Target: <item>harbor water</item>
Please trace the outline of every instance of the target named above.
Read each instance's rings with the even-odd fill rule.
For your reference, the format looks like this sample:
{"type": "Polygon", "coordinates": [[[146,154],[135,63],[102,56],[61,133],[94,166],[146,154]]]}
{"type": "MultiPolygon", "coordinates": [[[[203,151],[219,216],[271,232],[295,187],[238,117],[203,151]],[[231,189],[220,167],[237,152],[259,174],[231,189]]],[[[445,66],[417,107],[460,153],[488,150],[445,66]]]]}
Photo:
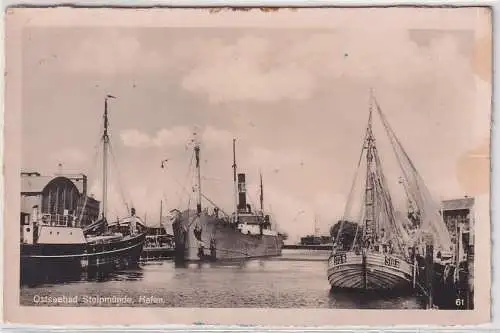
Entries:
{"type": "Polygon", "coordinates": [[[107,275],[90,278],[83,275],[77,278],[60,281],[47,280],[42,283],[33,283],[21,286],[20,305],[47,306],[132,306],[145,307],[149,306],[168,307],[260,308],[264,307],[277,308],[401,309],[419,309],[425,307],[424,303],[417,295],[364,294],[342,291],[331,291],[326,275],[328,251],[284,250],[282,257],[249,260],[243,262],[221,263],[193,263],[177,267],[172,260],[144,263],[139,269],[116,272],[107,275]]]}

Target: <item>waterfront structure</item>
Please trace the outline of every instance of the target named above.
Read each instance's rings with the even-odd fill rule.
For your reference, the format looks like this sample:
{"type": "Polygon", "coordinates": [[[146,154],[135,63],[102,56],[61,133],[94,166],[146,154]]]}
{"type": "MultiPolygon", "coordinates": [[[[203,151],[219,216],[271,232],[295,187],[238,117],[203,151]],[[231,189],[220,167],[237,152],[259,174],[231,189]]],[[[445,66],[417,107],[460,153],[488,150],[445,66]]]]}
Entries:
{"type": "MultiPolygon", "coordinates": [[[[138,266],[146,236],[145,227],[141,220],[136,216],[134,207],[130,209],[130,216],[110,224],[107,219],[107,197],[108,185],[107,180],[108,168],[107,164],[110,145],[108,117],[108,99],[114,97],[109,95],[105,99],[103,132],[101,141],[103,145],[103,167],[102,210],[98,220],[84,227],[79,225],[83,214],[77,215],[78,201],[82,199],[81,210],[85,209],[89,198],[78,196],[80,192],[74,183],[70,178],[59,176],[51,180],[44,186],[39,185],[44,183],[37,178],[33,183],[31,178],[25,178],[25,184],[33,186],[31,191],[25,191],[21,193],[22,197],[27,194],[31,201],[39,200],[39,204],[33,204],[31,216],[25,211],[21,213],[21,222],[27,222],[21,226],[20,260],[21,264],[21,282],[43,279],[51,275],[62,276],[69,274],[79,274],[83,269],[93,273],[138,266]]],[[[30,173],[25,177],[41,177],[35,173],[30,173]]],[[[85,182],[87,177],[82,177],[82,189],[85,182]]]]}
{"type": "Polygon", "coordinates": [[[460,230],[463,236],[465,234],[468,239],[463,240],[466,246],[473,246],[474,217],[474,210],[475,198],[466,196],[465,197],[445,200],[442,201],[442,207],[441,209],[443,218],[452,239],[453,243],[456,243],[456,237],[460,230]]]}
{"type": "Polygon", "coordinates": [[[21,172],[21,225],[25,225],[29,223],[29,218],[34,206],[38,206],[38,213],[56,223],[67,223],[70,219],[75,227],[85,227],[98,219],[100,202],[91,195],[88,195],[87,176],[84,174],[57,174],[50,176],[41,175],[39,172],[21,172]]]}

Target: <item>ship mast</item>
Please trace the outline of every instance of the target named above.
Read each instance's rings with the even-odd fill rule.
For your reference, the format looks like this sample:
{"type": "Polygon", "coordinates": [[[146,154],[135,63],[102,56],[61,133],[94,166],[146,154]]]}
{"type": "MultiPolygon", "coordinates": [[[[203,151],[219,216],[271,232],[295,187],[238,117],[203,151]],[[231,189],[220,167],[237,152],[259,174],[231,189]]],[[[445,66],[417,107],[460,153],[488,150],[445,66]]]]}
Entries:
{"type": "Polygon", "coordinates": [[[197,139],[196,138],[196,132],[194,142],[195,146],[194,148],[196,161],[197,177],[197,214],[200,215],[202,210],[201,207],[201,200],[202,196],[201,187],[201,180],[200,159],[200,145],[197,139]]]}
{"type": "Polygon", "coordinates": [[[160,218],[159,222],[160,220],[160,225],[163,225],[162,221],[163,209],[163,200],[160,200],[160,218]]]}
{"type": "Polygon", "coordinates": [[[233,138],[233,166],[232,164],[233,172],[234,192],[234,210],[235,218],[234,222],[237,223],[238,219],[238,193],[237,174],[237,170],[236,157],[235,146],[236,140],[237,139],[233,138]]]}
{"type": "Polygon", "coordinates": [[[262,173],[260,170],[259,174],[260,172],[260,208],[262,212],[264,211],[263,206],[264,195],[263,190],[263,188],[262,173]]]}
{"type": "MultiPolygon", "coordinates": [[[[108,169],[108,150],[109,142],[108,127],[109,123],[108,118],[108,100],[117,98],[111,95],[106,95],[105,99],[104,118],[104,129],[102,137],[103,145],[103,171],[102,206],[103,207],[102,214],[102,219],[106,222],[107,212],[107,193],[108,169]]],[[[105,222],[105,226],[108,225],[105,222]]]]}
{"type": "Polygon", "coordinates": [[[367,151],[366,157],[367,161],[366,182],[365,187],[365,226],[364,239],[365,243],[372,243],[375,239],[376,235],[374,235],[375,230],[374,211],[374,180],[373,169],[374,157],[373,153],[374,147],[374,139],[372,131],[372,108],[370,105],[369,117],[365,147],[367,151]]]}

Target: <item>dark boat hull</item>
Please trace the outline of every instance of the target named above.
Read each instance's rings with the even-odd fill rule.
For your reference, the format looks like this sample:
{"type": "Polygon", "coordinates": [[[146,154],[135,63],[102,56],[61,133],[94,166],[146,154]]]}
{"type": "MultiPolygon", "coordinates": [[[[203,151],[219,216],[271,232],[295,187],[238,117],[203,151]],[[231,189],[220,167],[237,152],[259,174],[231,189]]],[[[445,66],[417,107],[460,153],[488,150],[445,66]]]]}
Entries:
{"type": "Polygon", "coordinates": [[[175,241],[175,257],[176,261],[214,261],[239,260],[253,258],[279,256],[282,251],[283,241],[280,235],[254,235],[244,234],[237,229],[234,225],[210,215],[203,213],[198,217],[194,214],[185,211],[176,220],[173,225],[175,241]],[[195,224],[202,228],[200,239],[195,236],[194,230],[195,224]]]}
{"type": "Polygon", "coordinates": [[[145,238],[145,234],[141,234],[136,236],[116,241],[106,242],[99,244],[86,243],[82,244],[21,244],[21,281],[37,280],[52,276],[56,277],[75,276],[80,274],[84,271],[105,271],[117,269],[133,268],[137,266],[141,255],[145,238]]]}

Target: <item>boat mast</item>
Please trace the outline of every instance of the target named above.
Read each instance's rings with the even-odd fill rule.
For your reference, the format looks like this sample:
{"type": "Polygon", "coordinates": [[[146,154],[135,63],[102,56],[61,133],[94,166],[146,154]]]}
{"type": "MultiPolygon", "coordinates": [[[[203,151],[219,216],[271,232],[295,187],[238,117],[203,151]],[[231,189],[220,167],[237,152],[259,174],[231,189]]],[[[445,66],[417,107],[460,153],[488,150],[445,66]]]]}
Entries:
{"type": "Polygon", "coordinates": [[[235,218],[234,222],[236,223],[238,220],[238,193],[237,174],[237,170],[236,157],[235,146],[236,140],[237,139],[233,138],[233,166],[232,164],[233,172],[234,192],[234,210],[235,218]]]}
{"type": "Polygon", "coordinates": [[[200,215],[202,210],[201,207],[201,200],[202,196],[201,187],[201,180],[200,159],[200,145],[197,139],[196,138],[196,132],[195,134],[195,143],[194,141],[195,146],[194,148],[196,161],[197,177],[197,214],[200,215]]]}
{"type": "Polygon", "coordinates": [[[367,151],[366,157],[367,161],[366,182],[365,187],[365,225],[364,240],[366,245],[373,244],[375,239],[374,230],[375,225],[374,216],[374,193],[373,164],[373,159],[374,139],[372,131],[372,108],[370,104],[369,118],[366,139],[365,143],[365,147],[367,151]]]}
{"type": "Polygon", "coordinates": [[[107,182],[108,154],[109,139],[108,130],[109,121],[108,120],[108,100],[117,98],[111,95],[106,95],[105,99],[104,118],[104,129],[102,138],[103,144],[103,186],[102,190],[103,194],[102,199],[102,206],[103,208],[102,213],[102,217],[104,221],[106,221],[107,213],[107,182]]]}
{"type": "Polygon", "coordinates": [[[160,200],[160,222],[159,220],[160,224],[161,226],[162,224],[162,216],[163,204],[162,206],[163,200],[160,200]]]}
{"type": "Polygon", "coordinates": [[[263,190],[263,186],[262,173],[260,170],[259,174],[260,172],[260,208],[262,212],[264,211],[263,206],[264,195],[263,190]]]}

